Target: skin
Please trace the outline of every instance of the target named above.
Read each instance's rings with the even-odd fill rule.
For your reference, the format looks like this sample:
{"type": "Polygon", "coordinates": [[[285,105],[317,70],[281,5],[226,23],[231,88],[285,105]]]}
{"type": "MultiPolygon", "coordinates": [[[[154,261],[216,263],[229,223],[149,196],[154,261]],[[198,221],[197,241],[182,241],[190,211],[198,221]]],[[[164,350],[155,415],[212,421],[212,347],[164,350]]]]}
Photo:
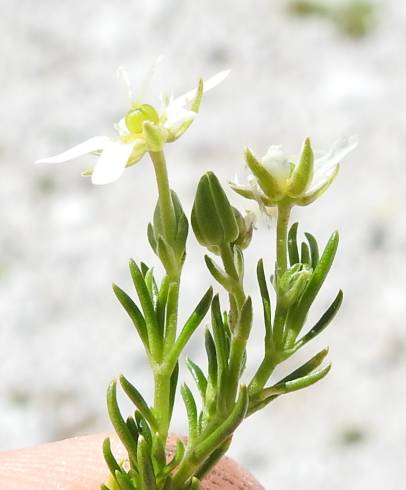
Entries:
{"type": "MultiPolygon", "coordinates": [[[[102,443],[105,437],[111,437],[113,451],[117,459],[124,458],[125,454],[123,448],[115,436],[108,434],[97,434],[88,436],[78,437],[25,449],[21,449],[0,453],[0,490],[100,490],[100,484],[106,481],[108,473],[101,451],[102,443]]],[[[265,490],[262,486],[236,463],[228,458],[224,458],[206,479],[202,486],[203,490],[265,490]]],[[[168,453],[173,450],[175,437],[171,437],[168,446],[168,453]]]]}

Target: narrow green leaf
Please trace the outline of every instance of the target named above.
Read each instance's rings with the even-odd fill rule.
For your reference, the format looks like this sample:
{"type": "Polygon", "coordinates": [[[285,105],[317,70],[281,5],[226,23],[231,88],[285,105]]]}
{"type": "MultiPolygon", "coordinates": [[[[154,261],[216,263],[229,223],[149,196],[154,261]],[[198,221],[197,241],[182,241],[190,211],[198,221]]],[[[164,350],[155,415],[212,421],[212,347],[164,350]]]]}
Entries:
{"type": "Polygon", "coordinates": [[[155,308],[157,303],[158,297],[158,290],[156,282],[153,273],[153,268],[151,268],[146,272],[145,277],[145,283],[149,292],[151,300],[152,300],[153,307],[155,308]]]}
{"type": "Polygon", "coordinates": [[[193,394],[185,382],[181,388],[181,393],[185,406],[187,415],[188,423],[189,443],[192,445],[198,436],[198,419],[196,403],[194,399],[193,394]]]}
{"type": "Polygon", "coordinates": [[[215,280],[228,291],[232,291],[236,288],[237,284],[236,280],[224,271],[207,255],[205,255],[204,258],[207,267],[209,271],[215,280]]]}
{"type": "Polygon", "coordinates": [[[242,385],[240,387],[240,392],[236,403],[229,416],[200,443],[196,445],[193,455],[197,459],[202,461],[206,458],[216,449],[231,435],[244,419],[248,408],[248,389],[242,385]]]}
{"type": "Polygon", "coordinates": [[[295,345],[295,351],[301,347],[318,335],[328,326],[333,319],[337,313],[342,303],[343,298],[343,294],[341,289],[333,302],[314,326],[310,329],[308,333],[303,336],[295,345]]]}
{"type": "Polygon", "coordinates": [[[206,328],[205,337],[205,345],[208,361],[208,379],[212,386],[216,386],[217,378],[217,365],[218,365],[217,361],[215,345],[213,338],[209,330],[206,328]]]}
{"type": "Polygon", "coordinates": [[[272,333],[272,322],[271,305],[269,292],[266,281],[264,270],[263,259],[259,259],[257,266],[257,278],[260,290],[261,297],[262,301],[264,321],[266,333],[266,338],[270,337],[272,333]]]}
{"type": "Polygon", "coordinates": [[[304,324],[307,314],[329,271],[333,262],[337,249],[339,240],[339,236],[337,232],[334,232],[330,238],[316,267],[312,274],[311,278],[297,306],[290,310],[287,322],[288,323],[286,345],[287,348],[292,347],[298,335],[304,324]]]}
{"type": "Polygon", "coordinates": [[[186,365],[191,374],[194,379],[198,389],[203,402],[203,404],[205,400],[205,396],[207,388],[207,380],[201,368],[196,364],[188,357],[186,360],[186,365]]]}
{"type": "Polygon", "coordinates": [[[195,477],[192,477],[191,483],[189,488],[191,489],[189,490],[199,490],[201,489],[201,485],[199,480],[195,477]]]}
{"type": "Polygon", "coordinates": [[[230,446],[232,440],[232,436],[231,436],[223,442],[221,445],[206,458],[204,462],[195,473],[195,475],[199,480],[203,480],[205,477],[214,467],[221,459],[227,451],[230,446]]]}
{"type": "Polygon", "coordinates": [[[120,490],[134,490],[134,487],[129,477],[124,473],[117,471],[116,470],[115,477],[116,479],[120,488],[120,490]]]}
{"type": "Polygon", "coordinates": [[[140,437],[138,444],[137,460],[140,476],[141,486],[141,490],[156,490],[156,483],[155,476],[149,451],[150,447],[144,438],[140,437]]]}
{"type": "MultiPolygon", "coordinates": [[[[296,380],[305,378],[321,364],[325,358],[329,350],[326,348],[315,355],[308,361],[270,388],[266,388],[251,398],[248,413],[250,415],[266,406],[280,395],[286,392],[284,387],[287,383],[291,383],[296,380]]],[[[315,376],[310,376],[308,386],[323,378],[327,374],[331,367],[330,363],[328,366],[315,373],[315,376]]],[[[295,391],[293,388],[298,385],[294,383],[289,385],[292,389],[289,391],[295,391]]]]}
{"type": "Polygon", "coordinates": [[[170,353],[169,353],[167,362],[171,364],[176,362],[180,354],[190,338],[203,320],[210,306],[213,293],[213,289],[210,287],[200,301],[191,315],[186,322],[179,335],[170,353]]]}
{"type": "Polygon", "coordinates": [[[165,340],[164,353],[172,349],[176,339],[176,333],[178,318],[178,302],[179,286],[178,282],[171,282],[169,285],[167,300],[165,330],[165,340]]]}
{"type": "Polygon", "coordinates": [[[291,266],[299,262],[299,255],[297,243],[297,236],[298,224],[296,221],[290,228],[288,234],[288,245],[289,261],[291,266]]]}
{"type": "Polygon", "coordinates": [[[298,378],[292,379],[291,381],[281,382],[269,388],[265,388],[262,393],[264,399],[270,396],[279,395],[288,393],[302,389],[312,385],[323,378],[327,375],[331,368],[331,364],[329,364],[321,369],[313,372],[305,376],[298,378]]]}
{"type": "Polygon", "coordinates": [[[103,440],[103,455],[107,465],[112,475],[115,476],[115,472],[117,471],[121,472],[121,469],[114,456],[111,450],[110,440],[111,439],[107,438],[103,440]]]}
{"type": "Polygon", "coordinates": [[[237,272],[237,274],[241,281],[243,280],[244,274],[244,256],[242,251],[240,247],[235,245],[234,245],[233,249],[234,253],[234,261],[237,272]]]}
{"type": "Polygon", "coordinates": [[[134,440],[135,444],[137,444],[138,443],[139,433],[138,427],[135,421],[134,417],[130,416],[128,418],[127,416],[126,424],[134,440]]]}
{"type": "Polygon", "coordinates": [[[170,394],[169,415],[169,421],[172,417],[172,416],[174,405],[176,394],[176,390],[178,381],[179,371],[179,364],[177,361],[172,372],[170,380],[170,394]]]}
{"type": "Polygon", "coordinates": [[[148,338],[146,324],[145,320],[141,312],[137,306],[127,293],[124,292],[120,287],[113,283],[113,290],[117,298],[130,317],[137,331],[137,332],[148,353],[149,349],[148,338]]]}
{"type": "Polygon", "coordinates": [[[166,479],[163,488],[163,490],[173,490],[172,478],[169,474],[166,479]]]}
{"type": "Polygon", "coordinates": [[[309,244],[310,249],[311,261],[311,265],[313,270],[315,269],[319,260],[319,251],[317,241],[316,239],[313,235],[309,233],[305,233],[305,235],[309,244]]]}
{"type": "Polygon", "coordinates": [[[225,330],[222,319],[222,315],[220,309],[219,295],[215,295],[213,299],[211,308],[212,312],[212,327],[218,365],[218,376],[221,377],[223,373],[227,370],[227,364],[229,353],[228,347],[226,339],[225,330]]]}
{"type": "Polygon", "coordinates": [[[141,261],[140,264],[140,269],[143,277],[145,278],[145,277],[149,270],[150,269],[147,264],[141,261]]]}
{"type": "Polygon", "coordinates": [[[146,324],[148,327],[148,342],[151,354],[155,361],[159,361],[162,353],[162,338],[160,335],[159,327],[155,313],[154,308],[146,283],[142,274],[136,263],[132,260],[130,260],[130,271],[141,305],[144,315],[146,324]]]}
{"type": "Polygon", "coordinates": [[[145,440],[149,447],[152,447],[152,443],[153,435],[147,422],[140,412],[137,410],[134,415],[138,430],[140,436],[142,436],[145,440]]]}
{"type": "Polygon", "coordinates": [[[137,445],[134,440],[131,433],[128,428],[122,416],[117,402],[116,387],[116,382],[114,379],[110,384],[107,391],[107,406],[110,419],[117,434],[124,446],[127,450],[129,455],[130,460],[135,461],[137,460],[137,445]]]}
{"type": "Polygon", "coordinates": [[[183,441],[179,438],[176,442],[176,444],[175,453],[173,457],[168,463],[165,468],[166,473],[171,473],[180,463],[185,453],[185,447],[183,441]]]}
{"type": "Polygon", "coordinates": [[[302,241],[301,248],[301,256],[300,261],[302,264],[306,264],[310,266],[311,266],[310,249],[307,243],[303,242],[302,241]]]}
{"type": "Polygon", "coordinates": [[[158,294],[158,300],[156,306],[156,315],[159,326],[161,332],[164,332],[165,328],[165,322],[166,308],[168,297],[169,281],[169,277],[166,275],[163,279],[160,286],[158,294]]]}
{"type": "Polygon", "coordinates": [[[122,375],[120,375],[119,379],[122,387],[124,391],[137,408],[143,417],[147,420],[151,427],[154,431],[158,431],[158,424],[152,412],[147,403],[135,386],[134,386],[122,375]]]}

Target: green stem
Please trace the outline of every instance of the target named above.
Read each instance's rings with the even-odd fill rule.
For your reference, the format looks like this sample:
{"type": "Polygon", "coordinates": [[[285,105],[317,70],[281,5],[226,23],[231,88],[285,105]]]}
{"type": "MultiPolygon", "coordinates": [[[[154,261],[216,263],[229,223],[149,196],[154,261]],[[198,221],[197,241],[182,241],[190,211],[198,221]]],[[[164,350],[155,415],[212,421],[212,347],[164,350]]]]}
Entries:
{"type": "Polygon", "coordinates": [[[165,445],[167,439],[170,421],[170,385],[171,373],[164,372],[160,372],[158,367],[158,371],[154,373],[155,388],[154,391],[154,414],[158,422],[159,430],[159,434],[162,441],[165,445]]]}
{"type": "Polygon", "coordinates": [[[149,154],[153,163],[159,195],[159,207],[165,235],[164,238],[170,245],[175,234],[176,223],[169,182],[166,163],[164,154],[162,151],[156,152],[150,152],[149,154]]]}
{"type": "Polygon", "coordinates": [[[290,204],[278,204],[277,231],[276,246],[277,270],[278,276],[282,275],[287,269],[288,264],[287,261],[287,243],[288,227],[291,208],[290,204]]]}
{"type": "MultiPolygon", "coordinates": [[[[170,293],[170,304],[167,304],[170,310],[166,319],[167,337],[165,341],[164,357],[159,365],[157,365],[154,371],[154,412],[159,424],[159,433],[162,441],[165,445],[167,439],[170,421],[170,386],[172,373],[165,365],[165,355],[171,348],[176,336],[178,302],[179,294],[180,272],[179,270],[175,277],[171,277],[171,281],[175,283],[173,288],[169,287],[170,293]]],[[[149,153],[153,163],[159,196],[159,206],[160,216],[163,227],[164,238],[171,247],[176,233],[176,220],[169,182],[165,157],[163,151],[153,152],[149,153]]]]}

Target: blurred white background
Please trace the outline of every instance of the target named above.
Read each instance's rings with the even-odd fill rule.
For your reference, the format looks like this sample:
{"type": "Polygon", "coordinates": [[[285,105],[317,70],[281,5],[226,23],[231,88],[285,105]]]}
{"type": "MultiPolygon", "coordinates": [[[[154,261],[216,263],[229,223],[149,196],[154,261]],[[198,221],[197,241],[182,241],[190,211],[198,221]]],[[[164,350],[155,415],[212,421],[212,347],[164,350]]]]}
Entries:
{"type": "MultiPolygon", "coordinates": [[[[146,227],[153,210],[156,193],[151,166],[147,158],[131,169],[115,184],[97,188],[79,174],[95,161],[90,156],[62,166],[33,166],[33,160],[60,152],[96,134],[114,135],[112,125],[127,111],[127,92],[116,80],[116,67],[125,65],[136,87],[153,60],[163,52],[160,87],[180,93],[193,87],[200,76],[207,77],[226,67],[233,69],[229,78],[205,97],[200,115],[182,139],[166,148],[171,179],[189,213],[198,177],[207,170],[215,170],[225,183],[237,173],[243,175],[243,147],[249,145],[261,156],[270,144],[282,144],[288,153],[298,153],[304,137],[310,135],[316,148],[326,148],[338,137],[358,133],[360,146],[345,162],[331,190],[312,206],[295,212],[303,229],[313,232],[323,244],[333,230],[339,228],[342,239],[335,266],[312,313],[309,324],[328,305],[340,287],[345,291],[345,304],[333,325],[292,362],[295,366],[328,344],[334,369],[323,382],[307,390],[281,398],[258,415],[248,419],[235,438],[230,454],[245,466],[268,488],[283,490],[308,489],[351,490],[400,489],[404,484],[404,473],[400,466],[406,455],[405,388],[406,364],[406,308],[405,304],[406,258],[405,204],[406,76],[406,2],[387,0],[377,6],[377,26],[364,38],[354,39],[339,31],[332,21],[317,17],[301,18],[288,14],[287,1],[265,0],[240,1],[128,0],[55,2],[50,0],[1,1],[0,77],[1,89],[0,179],[0,449],[20,447],[110,428],[105,409],[105,390],[109,381],[122,371],[149,397],[151,388],[146,362],[131,324],[110,290],[112,280],[131,292],[127,263],[129,257],[158,264],[146,242],[146,227]]],[[[255,236],[248,260],[248,288],[257,305],[257,322],[250,348],[248,370],[252,370],[262,355],[262,327],[254,269],[256,260],[264,255],[270,272],[273,259],[273,229],[262,228],[255,236]]],[[[183,319],[211,281],[202,261],[203,251],[190,236],[190,251],[184,278],[183,319]]],[[[196,360],[203,360],[203,329],[199,330],[187,351],[196,360]]],[[[185,432],[183,408],[179,400],[173,430],[185,432]]],[[[232,202],[243,208],[248,204],[229,192],[232,202]]]]}

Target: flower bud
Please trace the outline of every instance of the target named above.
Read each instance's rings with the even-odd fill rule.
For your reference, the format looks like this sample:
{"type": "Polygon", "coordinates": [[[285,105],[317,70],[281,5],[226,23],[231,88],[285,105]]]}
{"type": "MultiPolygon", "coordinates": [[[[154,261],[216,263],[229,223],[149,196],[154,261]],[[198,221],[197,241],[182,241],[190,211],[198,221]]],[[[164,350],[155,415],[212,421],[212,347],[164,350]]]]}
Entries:
{"type": "Polygon", "coordinates": [[[278,298],[284,307],[288,308],[299,300],[305,289],[309,281],[312,274],[312,268],[306,264],[297,263],[282,274],[277,283],[278,298]]]}
{"type": "Polygon", "coordinates": [[[224,245],[233,243],[239,238],[239,227],[236,219],[235,214],[221,185],[214,173],[208,171],[200,180],[198,186],[192,211],[191,221],[194,233],[199,243],[215,252],[224,245]]]}

